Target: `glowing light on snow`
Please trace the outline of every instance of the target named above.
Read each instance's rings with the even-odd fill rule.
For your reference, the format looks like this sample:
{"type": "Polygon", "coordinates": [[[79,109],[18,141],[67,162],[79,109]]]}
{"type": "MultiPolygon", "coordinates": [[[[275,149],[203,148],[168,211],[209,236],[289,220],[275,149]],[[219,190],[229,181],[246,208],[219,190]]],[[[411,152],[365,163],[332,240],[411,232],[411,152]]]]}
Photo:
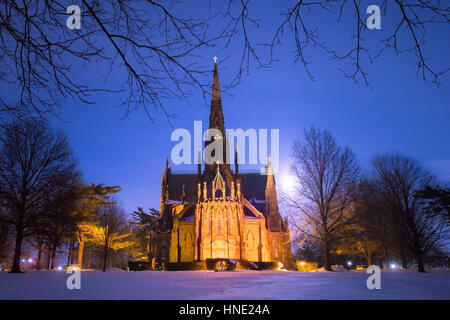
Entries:
{"type": "Polygon", "coordinates": [[[32,263],[33,261],[33,259],[31,258],[27,260],[29,261],[27,262],[32,263]]]}
{"type": "Polygon", "coordinates": [[[350,266],[352,266],[352,262],[351,261],[347,261],[347,265],[350,266]]]}
{"type": "Polygon", "coordinates": [[[58,270],[62,270],[62,267],[60,266],[56,269],[58,270]]]}
{"type": "Polygon", "coordinates": [[[26,259],[23,259],[21,260],[23,264],[24,263],[26,262],[26,259]]]}
{"type": "Polygon", "coordinates": [[[396,269],[397,268],[396,264],[392,263],[391,265],[390,263],[390,268],[392,269],[396,269]]]}

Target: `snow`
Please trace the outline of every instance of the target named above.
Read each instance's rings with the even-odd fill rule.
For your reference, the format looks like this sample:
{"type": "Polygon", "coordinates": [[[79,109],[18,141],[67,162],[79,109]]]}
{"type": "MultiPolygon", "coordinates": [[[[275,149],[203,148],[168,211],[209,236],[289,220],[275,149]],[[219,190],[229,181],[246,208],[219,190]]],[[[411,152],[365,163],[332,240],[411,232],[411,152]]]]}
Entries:
{"type": "Polygon", "coordinates": [[[450,299],[450,271],[446,270],[424,274],[398,271],[381,272],[381,290],[368,290],[365,283],[369,275],[364,271],[338,272],[301,272],[255,271],[244,270],[232,272],[188,271],[161,272],[157,271],[124,272],[114,271],[104,273],[97,271],[81,272],[81,290],[69,290],[66,286],[66,280],[70,275],[62,271],[33,271],[22,274],[11,274],[0,271],[0,299],[163,299],[286,299],[450,299]]]}

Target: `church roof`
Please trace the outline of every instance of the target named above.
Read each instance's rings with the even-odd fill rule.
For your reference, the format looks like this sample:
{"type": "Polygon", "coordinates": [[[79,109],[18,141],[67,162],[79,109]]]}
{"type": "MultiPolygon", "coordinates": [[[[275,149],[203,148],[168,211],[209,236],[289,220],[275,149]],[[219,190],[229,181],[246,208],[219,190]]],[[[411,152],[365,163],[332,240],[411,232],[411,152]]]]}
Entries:
{"type": "MultiPolygon", "coordinates": [[[[239,177],[241,181],[241,191],[244,197],[248,199],[259,211],[264,212],[260,210],[261,204],[264,206],[265,196],[265,189],[268,176],[257,173],[240,173],[239,177]],[[256,200],[254,205],[252,199],[256,200]]],[[[168,178],[169,194],[169,199],[177,201],[181,200],[182,196],[182,186],[184,183],[185,187],[186,201],[190,202],[192,201],[196,201],[197,179],[197,174],[194,173],[190,174],[183,174],[171,173],[168,178]]]]}
{"type": "Polygon", "coordinates": [[[197,174],[177,174],[171,173],[168,178],[167,182],[169,189],[169,200],[182,200],[182,185],[185,185],[185,189],[186,201],[189,202],[196,201],[197,179],[197,174]]]}
{"type": "Polygon", "coordinates": [[[188,203],[190,204],[186,204],[186,205],[182,211],[180,213],[182,222],[183,221],[194,221],[195,213],[195,207],[194,203],[188,203]]]}

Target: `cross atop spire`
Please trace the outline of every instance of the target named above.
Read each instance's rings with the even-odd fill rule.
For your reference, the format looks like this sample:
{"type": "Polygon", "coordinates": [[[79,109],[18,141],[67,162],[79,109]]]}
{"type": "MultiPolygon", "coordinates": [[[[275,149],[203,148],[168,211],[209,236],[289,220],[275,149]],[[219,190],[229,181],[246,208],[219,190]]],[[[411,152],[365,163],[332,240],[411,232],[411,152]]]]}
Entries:
{"type": "Polygon", "coordinates": [[[214,63],[217,63],[217,58],[218,60],[217,56],[215,56],[213,57],[214,63]]]}

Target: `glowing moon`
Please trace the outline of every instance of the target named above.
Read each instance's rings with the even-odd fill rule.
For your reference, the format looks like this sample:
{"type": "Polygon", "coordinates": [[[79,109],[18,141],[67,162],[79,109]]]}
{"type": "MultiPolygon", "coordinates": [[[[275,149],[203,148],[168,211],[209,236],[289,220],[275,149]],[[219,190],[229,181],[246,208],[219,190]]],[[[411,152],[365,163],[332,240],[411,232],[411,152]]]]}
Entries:
{"type": "Polygon", "coordinates": [[[295,190],[295,187],[297,184],[296,178],[292,175],[290,174],[286,174],[281,177],[281,189],[282,187],[283,191],[288,192],[295,190]]]}

